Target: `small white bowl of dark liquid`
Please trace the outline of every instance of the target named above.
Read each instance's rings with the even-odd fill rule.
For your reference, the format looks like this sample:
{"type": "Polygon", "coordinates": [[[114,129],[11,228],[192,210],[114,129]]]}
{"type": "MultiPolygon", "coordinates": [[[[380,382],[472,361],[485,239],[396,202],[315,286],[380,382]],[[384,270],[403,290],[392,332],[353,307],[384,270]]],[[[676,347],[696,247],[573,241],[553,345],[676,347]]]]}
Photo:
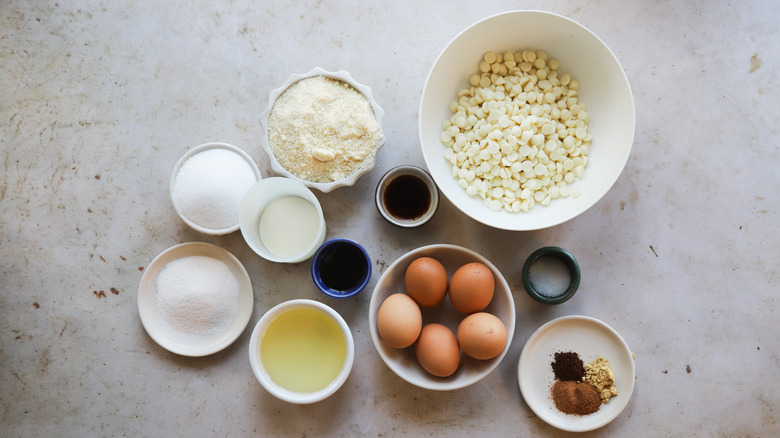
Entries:
{"type": "Polygon", "coordinates": [[[375,194],[375,203],[380,214],[389,222],[397,226],[407,228],[417,227],[426,223],[433,217],[438,207],[439,195],[435,182],[427,172],[419,167],[406,165],[396,167],[387,172],[380,180],[377,186],[375,194]]]}

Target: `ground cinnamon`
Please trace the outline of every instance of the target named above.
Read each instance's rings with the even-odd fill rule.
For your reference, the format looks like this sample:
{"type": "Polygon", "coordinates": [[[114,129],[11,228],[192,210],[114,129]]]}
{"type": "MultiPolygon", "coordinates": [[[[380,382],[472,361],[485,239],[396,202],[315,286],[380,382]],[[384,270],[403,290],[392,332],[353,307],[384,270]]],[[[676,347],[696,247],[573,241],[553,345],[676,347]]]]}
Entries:
{"type": "Polygon", "coordinates": [[[587,415],[598,411],[601,404],[601,399],[598,392],[595,387],[587,383],[557,380],[554,384],[551,391],[552,399],[557,409],[564,413],[574,415],[587,415]]]}
{"type": "Polygon", "coordinates": [[[574,352],[556,352],[554,355],[554,360],[551,364],[556,379],[563,381],[582,381],[585,374],[584,364],[579,355],[574,352]]]}

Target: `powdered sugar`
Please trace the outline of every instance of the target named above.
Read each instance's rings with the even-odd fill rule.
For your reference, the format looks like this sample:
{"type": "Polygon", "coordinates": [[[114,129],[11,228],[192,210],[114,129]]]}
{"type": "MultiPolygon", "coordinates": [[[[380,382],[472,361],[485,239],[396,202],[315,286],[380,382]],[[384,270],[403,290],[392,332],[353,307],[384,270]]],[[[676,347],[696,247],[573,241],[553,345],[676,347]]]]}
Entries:
{"type": "Polygon", "coordinates": [[[182,165],[176,176],[173,189],[173,201],[183,216],[197,225],[210,229],[219,230],[231,227],[238,223],[240,203],[244,194],[258,179],[249,163],[240,155],[232,151],[219,148],[202,150],[186,160],[182,165]]]}
{"type": "Polygon", "coordinates": [[[157,308],[164,330],[170,338],[182,342],[191,342],[222,334],[227,330],[237,313],[240,289],[239,284],[227,265],[219,260],[204,256],[188,256],[168,262],[159,272],[155,283],[157,308]]]}

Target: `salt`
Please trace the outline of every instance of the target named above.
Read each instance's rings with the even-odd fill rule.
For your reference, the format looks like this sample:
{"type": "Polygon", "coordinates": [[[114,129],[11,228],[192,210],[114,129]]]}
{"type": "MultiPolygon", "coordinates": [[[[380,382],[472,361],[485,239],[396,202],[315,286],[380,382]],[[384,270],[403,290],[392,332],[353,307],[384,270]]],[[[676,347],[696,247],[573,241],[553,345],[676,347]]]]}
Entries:
{"type": "Polygon", "coordinates": [[[157,308],[164,329],[169,337],[180,342],[191,342],[201,340],[224,333],[228,328],[237,313],[240,288],[238,282],[226,264],[219,260],[204,256],[188,256],[168,262],[159,272],[155,283],[157,308]]]}
{"type": "Polygon", "coordinates": [[[240,204],[244,194],[257,180],[252,168],[243,157],[233,151],[217,148],[211,148],[195,154],[183,163],[175,178],[173,193],[173,200],[182,215],[195,224],[210,229],[219,230],[231,227],[238,223],[240,204]]]}
{"type": "Polygon", "coordinates": [[[560,258],[553,256],[544,256],[534,260],[529,269],[529,281],[533,287],[540,295],[551,298],[560,296],[567,290],[571,282],[571,273],[567,265],[560,258]]]}

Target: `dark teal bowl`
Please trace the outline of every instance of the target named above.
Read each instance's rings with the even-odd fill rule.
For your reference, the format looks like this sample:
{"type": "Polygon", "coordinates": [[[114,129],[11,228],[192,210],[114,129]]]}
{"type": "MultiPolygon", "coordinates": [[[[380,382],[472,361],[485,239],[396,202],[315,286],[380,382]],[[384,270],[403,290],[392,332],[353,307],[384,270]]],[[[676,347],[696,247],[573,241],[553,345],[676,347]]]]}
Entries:
{"type": "Polygon", "coordinates": [[[529,296],[538,302],[546,304],[561,304],[573,297],[579,286],[581,278],[581,272],[577,261],[567,250],[554,246],[548,246],[536,250],[527,258],[522,271],[522,281],[525,289],[529,296]]]}

